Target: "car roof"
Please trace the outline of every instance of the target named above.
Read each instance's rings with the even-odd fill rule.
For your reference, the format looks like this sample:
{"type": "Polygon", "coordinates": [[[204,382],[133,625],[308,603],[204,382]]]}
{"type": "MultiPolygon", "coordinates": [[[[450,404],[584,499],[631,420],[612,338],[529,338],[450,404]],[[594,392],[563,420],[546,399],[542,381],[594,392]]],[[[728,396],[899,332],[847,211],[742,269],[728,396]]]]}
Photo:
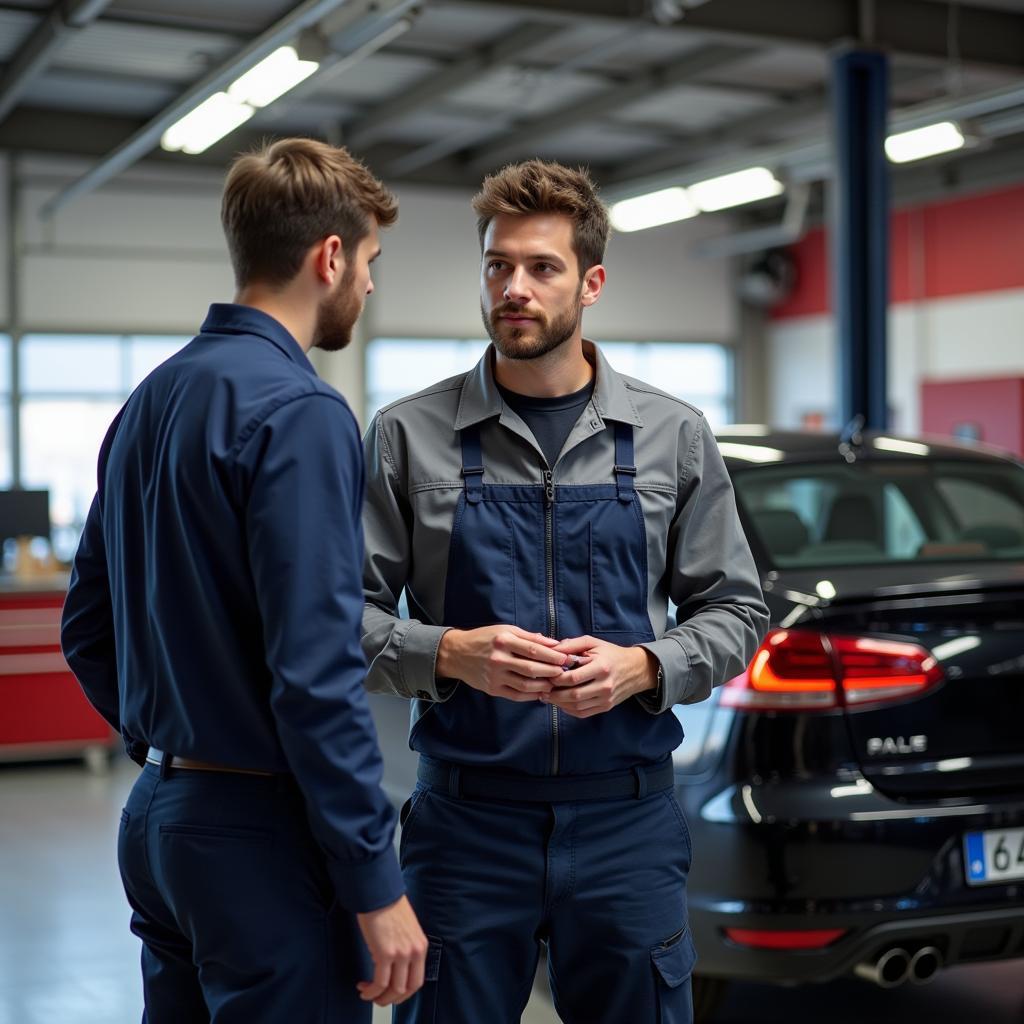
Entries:
{"type": "MultiPolygon", "coordinates": [[[[800,462],[826,462],[845,459],[840,449],[843,439],[838,432],[782,430],[759,424],[735,424],[723,426],[714,432],[723,456],[730,467],[736,469],[761,465],[800,462]]],[[[910,436],[878,431],[862,431],[858,444],[850,446],[851,461],[883,459],[932,458],[975,461],[1013,465],[1020,462],[1013,453],[979,443],[960,442],[949,437],[910,436]]]]}

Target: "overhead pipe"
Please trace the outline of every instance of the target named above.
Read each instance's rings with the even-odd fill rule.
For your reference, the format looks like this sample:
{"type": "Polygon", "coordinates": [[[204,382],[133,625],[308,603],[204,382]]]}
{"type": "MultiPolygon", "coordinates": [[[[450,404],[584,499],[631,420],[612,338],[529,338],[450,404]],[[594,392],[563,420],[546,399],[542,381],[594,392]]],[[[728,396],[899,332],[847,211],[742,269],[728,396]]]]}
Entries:
{"type": "Polygon", "coordinates": [[[802,182],[787,190],[787,203],[781,220],[778,224],[752,229],[698,242],[693,248],[696,255],[706,258],[719,258],[767,250],[786,246],[797,242],[802,238],[805,231],[811,188],[810,183],[802,182]]]}
{"type": "MultiPolygon", "coordinates": [[[[832,172],[832,142],[817,135],[789,142],[754,148],[737,147],[735,155],[711,158],[677,168],[617,182],[602,189],[603,195],[611,201],[678,185],[682,186],[753,166],[765,166],[785,175],[788,183],[823,180],[832,172]]],[[[990,116],[1010,111],[1024,115],[1024,85],[1018,83],[972,95],[923,103],[891,112],[888,125],[889,134],[906,131],[944,120],[975,120],[982,129],[990,116]]],[[[1007,121],[1006,131],[1015,130],[1018,122],[1012,122],[1007,115],[1004,119],[991,118],[997,134],[1001,133],[1001,120],[1007,121]]]]}

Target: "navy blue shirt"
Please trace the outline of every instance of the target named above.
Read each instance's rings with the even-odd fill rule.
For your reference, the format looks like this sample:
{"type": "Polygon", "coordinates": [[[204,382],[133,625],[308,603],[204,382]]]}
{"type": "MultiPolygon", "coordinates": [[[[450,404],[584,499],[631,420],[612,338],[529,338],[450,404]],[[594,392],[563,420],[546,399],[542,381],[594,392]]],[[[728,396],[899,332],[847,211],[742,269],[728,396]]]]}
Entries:
{"type": "Polygon", "coordinates": [[[591,399],[594,388],[593,379],[579,391],[567,395],[552,397],[542,397],[526,396],[510,390],[499,384],[498,388],[505,401],[526,423],[543,451],[549,467],[554,467],[565,443],[580,415],[591,399]]]}
{"type": "Polygon", "coordinates": [[[98,488],[75,560],[62,623],[63,652],[93,705],[121,734],[135,757],[149,745],[179,755],[241,768],[293,773],[306,799],[313,830],[326,853],[339,900],[350,911],[374,910],[399,898],[404,888],[392,845],[394,813],[380,786],[382,765],[364,687],[365,663],[361,648],[363,542],[360,521],[364,485],[362,451],[357,423],[343,398],[317,377],[301,346],[278,321],[254,308],[215,303],[195,340],[158,368],[135,390],[113,423],[99,453],[98,488]]]}

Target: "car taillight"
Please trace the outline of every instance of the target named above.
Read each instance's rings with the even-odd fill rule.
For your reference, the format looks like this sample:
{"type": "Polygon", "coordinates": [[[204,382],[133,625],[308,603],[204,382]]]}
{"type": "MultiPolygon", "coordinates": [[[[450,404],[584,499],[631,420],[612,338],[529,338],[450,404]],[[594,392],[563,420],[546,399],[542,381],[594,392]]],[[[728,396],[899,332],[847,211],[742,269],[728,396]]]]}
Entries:
{"type": "Polygon", "coordinates": [[[919,645],[870,637],[826,634],[803,630],[776,629],[770,632],[756,653],[746,672],[725,684],[719,701],[722,705],[747,710],[826,710],[844,707],[854,708],[915,697],[940,682],[944,675],[934,656],[919,645]]]}

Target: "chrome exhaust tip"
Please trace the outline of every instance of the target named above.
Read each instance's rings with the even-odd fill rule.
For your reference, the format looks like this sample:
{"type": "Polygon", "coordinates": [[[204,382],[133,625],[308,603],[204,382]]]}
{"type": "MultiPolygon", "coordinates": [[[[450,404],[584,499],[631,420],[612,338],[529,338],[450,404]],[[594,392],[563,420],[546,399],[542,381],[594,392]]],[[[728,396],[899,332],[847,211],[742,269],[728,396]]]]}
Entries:
{"type": "Polygon", "coordinates": [[[896,987],[904,982],[907,978],[911,960],[910,956],[906,950],[898,947],[893,947],[883,952],[873,963],[863,962],[856,965],[853,971],[857,976],[872,982],[882,988],[887,989],[896,987]]]}
{"type": "Polygon", "coordinates": [[[925,946],[915,952],[910,960],[908,971],[909,980],[915,984],[922,985],[931,982],[943,965],[943,959],[941,951],[933,946],[925,946]]]}

